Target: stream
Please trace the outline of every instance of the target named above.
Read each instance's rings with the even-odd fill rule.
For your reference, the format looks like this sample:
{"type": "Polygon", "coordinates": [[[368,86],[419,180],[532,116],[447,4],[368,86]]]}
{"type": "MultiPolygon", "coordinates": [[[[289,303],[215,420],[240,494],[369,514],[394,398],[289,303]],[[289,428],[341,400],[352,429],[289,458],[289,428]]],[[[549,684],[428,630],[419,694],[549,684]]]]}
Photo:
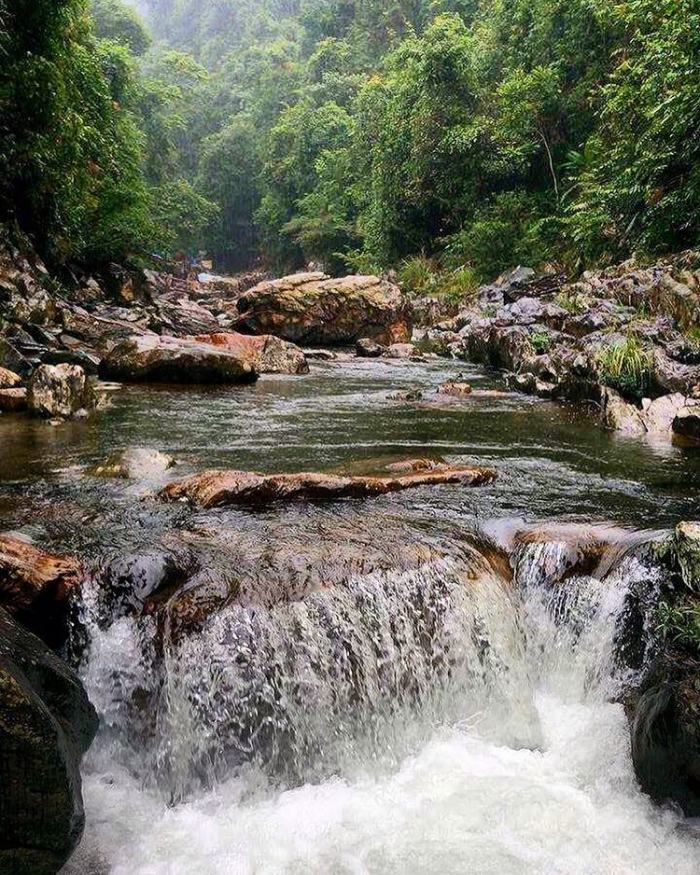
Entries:
{"type": "Polygon", "coordinates": [[[658,582],[631,546],[699,512],[700,451],[605,433],[584,412],[503,390],[498,375],[464,363],[348,360],[314,363],[307,377],[263,377],[253,386],[223,388],[127,387],[94,419],[51,427],[29,418],[0,417],[0,530],[19,531],[102,570],[165,547],[195,554],[199,592],[217,594],[216,609],[203,627],[191,632],[173,608],[163,622],[106,604],[97,572],[82,605],[81,677],[101,717],[101,730],[84,762],[85,836],[63,875],[217,875],[225,873],[530,873],[600,875],[700,871],[700,829],[670,808],[654,805],[638,788],[631,760],[628,724],[617,695],[647,658],[632,668],[616,658],[616,637],[632,591],[654,593],[658,582]],[[378,472],[390,461],[421,457],[495,467],[499,479],[480,488],[426,487],[364,501],[285,505],[255,512],[243,509],[204,510],[155,502],[151,494],[163,481],[212,466],[270,471],[378,472]],[[492,556],[518,529],[546,524],[572,529],[593,523],[613,545],[604,576],[593,571],[566,580],[567,598],[545,584],[545,570],[559,558],[541,543],[524,549],[512,583],[492,556]],[[155,447],[179,460],[168,473],[130,481],[91,477],[89,467],[127,446],[155,447]],[[475,391],[463,400],[434,396],[434,388],[460,371],[475,391]],[[392,401],[391,392],[419,389],[422,400],[392,401]]]}

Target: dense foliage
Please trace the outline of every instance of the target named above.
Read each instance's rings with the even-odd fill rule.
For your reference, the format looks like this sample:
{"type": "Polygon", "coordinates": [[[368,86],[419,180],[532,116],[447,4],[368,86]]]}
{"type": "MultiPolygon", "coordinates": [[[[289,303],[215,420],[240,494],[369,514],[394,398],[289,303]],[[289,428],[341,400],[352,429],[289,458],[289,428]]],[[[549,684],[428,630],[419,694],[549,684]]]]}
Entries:
{"type": "Polygon", "coordinates": [[[207,249],[222,267],[243,267],[259,257],[283,269],[318,260],[334,271],[380,269],[405,264],[404,275],[421,275],[421,266],[439,264],[455,289],[520,262],[576,265],[622,258],[635,249],[651,253],[698,244],[700,225],[700,9],[697,0],[423,0],[140,0],[148,31],[136,12],[118,0],[92,0],[92,27],[83,0],[0,1],[2,26],[2,196],[5,210],[53,251],[95,258],[142,250],[207,249]]]}

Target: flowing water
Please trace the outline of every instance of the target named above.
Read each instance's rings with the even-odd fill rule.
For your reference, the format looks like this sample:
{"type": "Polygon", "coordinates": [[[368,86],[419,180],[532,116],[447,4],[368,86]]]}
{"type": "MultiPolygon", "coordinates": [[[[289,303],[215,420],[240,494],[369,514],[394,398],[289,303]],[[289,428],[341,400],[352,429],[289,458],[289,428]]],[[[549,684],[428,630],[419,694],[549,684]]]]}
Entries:
{"type": "Polygon", "coordinates": [[[82,610],[88,641],[80,671],[101,717],[101,731],[84,764],[86,838],[66,870],[71,875],[189,875],[193,873],[683,873],[700,871],[700,842],[692,824],[640,793],[631,764],[629,730],[619,697],[647,666],[654,638],[643,622],[661,584],[642,547],[650,533],[697,514],[700,457],[696,451],[603,434],[582,415],[546,402],[498,392],[495,377],[473,367],[464,374],[477,391],[464,401],[397,402],[387,396],[396,389],[430,388],[459,370],[452,364],[353,362],[315,365],[310,377],[263,379],[254,387],[208,390],[126,388],[101,418],[56,429],[12,416],[0,419],[0,525],[80,553],[95,570],[82,610]],[[390,459],[427,456],[492,465],[500,471],[497,483],[480,489],[426,488],[369,501],[290,506],[254,513],[243,510],[200,511],[156,503],[149,497],[159,480],[103,481],[88,474],[88,466],[129,445],[157,447],[182,461],[169,477],[211,465],[272,470],[378,470],[390,459]],[[185,598],[205,594],[213,606],[205,624],[190,629],[177,591],[154,612],[137,616],[104,591],[115,570],[166,548],[194,555],[185,598]],[[608,546],[572,569],[570,532],[580,545],[587,537],[608,546]],[[540,526],[546,519],[552,533],[515,548],[512,533],[540,526]],[[635,611],[638,645],[630,651],[624,633],[635,611]],[[503,563],[501,545],[512,551],[513,570],[503,563]]]}

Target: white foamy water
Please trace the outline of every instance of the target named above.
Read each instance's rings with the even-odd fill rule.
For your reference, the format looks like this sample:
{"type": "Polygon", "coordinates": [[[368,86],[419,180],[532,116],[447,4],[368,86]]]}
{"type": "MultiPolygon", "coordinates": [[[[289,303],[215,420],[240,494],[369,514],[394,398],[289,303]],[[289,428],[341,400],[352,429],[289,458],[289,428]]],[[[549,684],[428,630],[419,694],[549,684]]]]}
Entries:
{"type": "MultiPolygon", "coordinates": [[[[88,760],[84,789],[88,821],[85,837],[69,873],[124,875],[226,875],[233,873],[422,873],[634,875],[700,872],[700,841],[678,814],[656,807],[638,788],[631,763],[628,725],[621,706],[609,701],[630,672],[615,663],[615,637],[630,588],[656,585],[646,568],[635,559],[627,559],[604,581],[574,577],[564,584],[572,597],[562,604],[561,593],[539,585],[534,570],[519,599],[492,580],[472,582],[470,590],[447,564],[421,574],[373,576],[352,582],[338,601],[332,592],[318,597],[322,603],[268,613],[255,631],[278,646],[292,679],[301,671],[305,684],[327,684],[311,701],[328,709],[351,689],[329,669],[329,642],[344,641],[355,662],[363,657],[362,685],[373,712],[386,714],[365,733],[360,719],[351,738],[341,715],[304,720],[302,701],[289,701],[290,677],[265,700],[297,733],[319,731],[337,738],[323,738],[351,756],[324,757],[298,786],[283,786],[262,760],[217,774],[212,786],[170,796],[143,770],[149,759],[125,747],[113,730],[125,718],[117,702],[131,683],[144,684],[143,674],[134,667],[134,630],[130,620],[97,635],[85,676],[88,688],[103,684],[108,666],[115,675],[115,692],[99,701],[112,726],[88,760]],[[429,707],[415,700],[383,713],[380,678],[368,675],[378,641],[387,658],[428,680],[429,664],[417,656],[420,646],[450,654],[434,671],[434,689],[424,694],[429,707]],[[291,629],[300,627],[294,610],[303,611],[302,652],[290,641],[291,629]],[[377,624],[371,633],[358,627],[370,605],[377,624]],[[415,632],[431,627],[429,642],[415,632]]],[[[199,732],[227,736],[227,691],[245,701],[238,686],[217,685],[210,710],[202,708],[203,687],[221,674],[221,647],[239,648],[231,630],[251,617],[234,614],[217,622],[198,640],[172,653],[159,722],[162,731],[195,736],[169,739],[168,753],[192,757],[199,732]]],[[[168,780],[185,774],[169,763],[168,780]]],[[[385,690],[397,694],[395,670],[385,690]]],[[[248,668],[256,664],[247,644],[248,668]]]]}

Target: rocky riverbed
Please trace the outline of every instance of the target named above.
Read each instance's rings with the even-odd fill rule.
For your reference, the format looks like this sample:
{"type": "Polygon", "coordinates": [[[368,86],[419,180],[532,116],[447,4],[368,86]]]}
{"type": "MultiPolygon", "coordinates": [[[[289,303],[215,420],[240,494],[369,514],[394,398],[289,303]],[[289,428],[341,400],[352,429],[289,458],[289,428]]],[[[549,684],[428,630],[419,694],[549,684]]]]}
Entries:
{"type": "MultiPolygon", "coordinates": [[[[484,871],[649,872],[698,870],[700,847],[689,819],[700,814],[699,528],[700,452],[690,439],[672,439],[674,418],[692,416],[694,382],[672,387],[684,400],[663,428],[601,429],[595,411],[606,391],[596,346],[641,335],[640,299],[672,280],[692,290],[690,254],[643,274],[631,266],[585,278],[586,289],[521,271],[484,290],[450,323],[410,330],[429,306],[414,307],[388,279],[303,275],[274,283],[258,277],[183,286],[168,276],[111,270],[111,277],[74,277],[59,290],[37,262],[14,251],[5,258],[2,351],[8,391],[25,391],[26,411],[7,405],[0,419],[0,693],[15,728],[2,727],[2,871],[53,872],[70,853],[87,826],[68,873],[283,871],[443,871],[484,861],[484,871]],[[588,315],[604,310],[624,286],[629,294],[612,323],[575,332],[564,297],[589,293],[588,315]],[[554,369],[572,357],[589,361],[583,372],[554,369]],[[530,391],[528,373],[554,389],[530,391]]],[[[649,361],[695,374],[673,344],[683,335],[681,315],[667,333],[648,333],[649,361]]],[[[624,400],[645,423],[668,392],[655,370],[649,402],[624,400]]]]}

